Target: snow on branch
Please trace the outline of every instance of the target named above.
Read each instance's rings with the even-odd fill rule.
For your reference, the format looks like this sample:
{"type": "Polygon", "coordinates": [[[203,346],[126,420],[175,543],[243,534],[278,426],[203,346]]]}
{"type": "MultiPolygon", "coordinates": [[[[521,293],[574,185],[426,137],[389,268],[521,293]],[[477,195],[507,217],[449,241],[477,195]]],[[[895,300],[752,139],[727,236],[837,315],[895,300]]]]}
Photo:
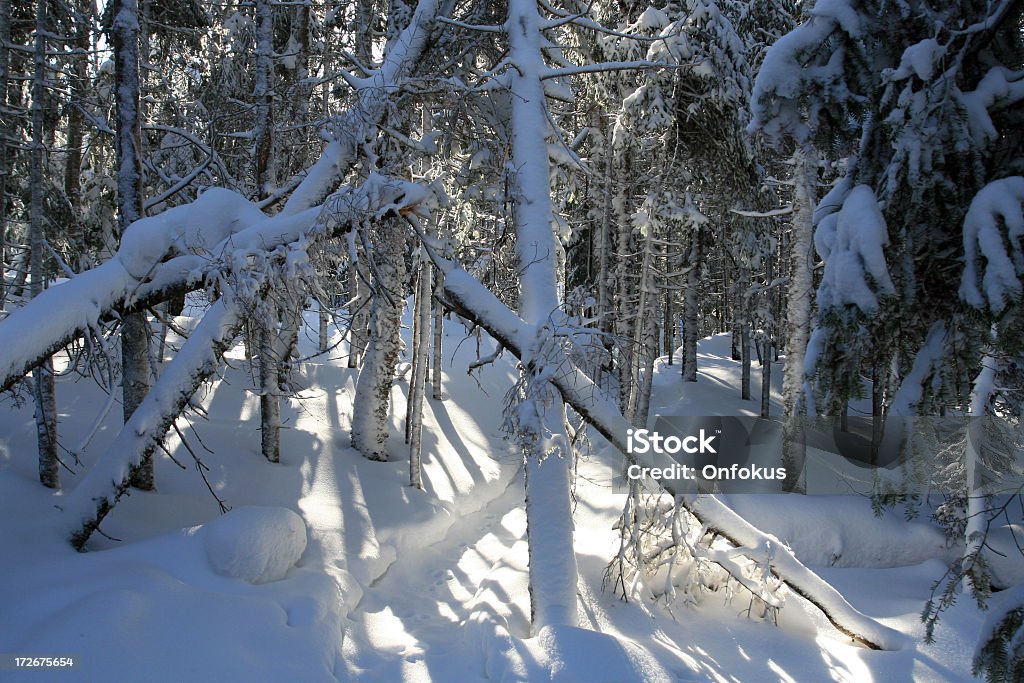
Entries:
{"type": "Polygon", "coordinates": [[[1001,313],[1009,300],[1020,298],[1022,291],[1020,276],[1024,271],[1024,249],[1021,241],[1024,236],[1024,177],[1014,176],[991,182],[979,191],[972,201],[964,220],[963,234],[965,254],[965,267],[959,291],[961,298],[970,305],[979,309],[987,308],[996,314],[1001,313]]]}
{"type": "Polygon", "coordinates": [[[83,550],[91,534],[128,489],[133,472],[151,457],[169,429],[201,384],[219,368],[221,356],[234,339],[242,323],[238,310],[226,294],[212,306],[172,360],[163,370],[158,380],[110,446],[60,506],[66,518],[69,538],[76,549],[83,550]]]}
{"type": "Polygon", "coordinates": [[[319,159],[308,171],[306,176],[289,198],[281,211],[285,214],[297,213],[317,205],[343,180],[356,161],[362,145],[371,135],[389,109],[389,102],[385,94],[396,91],[404,78],[411,74],[427,46],[440,12],[438,0],[420,0],[408,25],[389,45],[381,65],[365,78],[350,81],[357,88],[357,99],[351,108],[334,119],[329,126],[330,141],[319,159]]]}
{"type": "Polygon", "coordinates": [[[896,291],[889,273],[884,251],[889,242],[888,229],[874,193],[869,186],[860,185],[851,189],[838,212],[827,216],[819,222],[814,238],[816,250],[825,262],[825,270],[818,294],[818,302],[821,309],[854,305],[867,315],[873,313],[878,308],[878,294],[889,295],[896,291]]]}
{"type": "Polygon", "coordinates": [[[0,390],[7,390],[33,368],[114,311],[139,310],[177,293],[201,287],[204,282],[247,267],[249,258],[315,234],[334,236],[349,230],[352,222],[366,217],[410,212],[430,198],[430,192],[419,185],[374,174],[361,187],[340,189],[323,205],[297,214],[268,217],[242,196],[223,189],[211,189],[194,201],[132,224],[123,236],[120,249],[108,262],[47,290],[0,322],[0,347],[5,350],[0,362],[0,390]]]}

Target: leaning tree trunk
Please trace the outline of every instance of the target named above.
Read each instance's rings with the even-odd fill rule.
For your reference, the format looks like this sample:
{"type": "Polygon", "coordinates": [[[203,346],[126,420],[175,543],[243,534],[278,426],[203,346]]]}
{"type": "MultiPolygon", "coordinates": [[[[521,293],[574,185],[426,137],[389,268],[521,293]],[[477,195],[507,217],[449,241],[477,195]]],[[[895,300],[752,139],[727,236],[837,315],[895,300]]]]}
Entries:
{"type": "Polygon", "coordinates": [[[401,350],[400,325],[404,299],[406,235],[398,219],[386,219],[381,222],[378,238],[374,240],[375,252],[367,257],[373,259],[375,276],[370,315],[370,336],[357,382],[353,409],[352,446],[371,460],[385,461],[389,459],[386,447],[388,435],[388,414],[395,366],[401,350]]]}
{"type": "MultiPolygon", "coordinates": [[[[46,94],[47,8],[48,0],[40,0],[37,6],[35,32],[34,63],[32,87],[32,134],[30,178],[31,186],[30,229],[30,273],[31,281],[30,292],[33,298],[41,294],[44,288],[43,256],[46,249],[44,229],[44,121],[45,112],[44,101],[46,94]]],[[[55,489],[60,488],[55,391],[52,358],[47,358],[45,362],[33,371],[40,481],[47,487],[55,489]]]]}
{"type": "MultiPolygon", "coordinates": [[[[137,0],[112,0],[111,9],[113,20],[111,35],[115,68],[115,99],[117,115],[116,140],[118,158],[117,175],[119,231],[122,238],[129,226],[143,216],[143,179],[141,148],[139,24],[140,18],[137,0]]],[[[133,313],[123,317],[121,342],[123,373],[122,377],[123,413],[126,423],[150,389],[151,373],[149,347],[149,325],[144,313],[133,313]]],[[[143,490],[154,489],[154,471],[152,458],[147,458],[134,473],[132,485],[143,490]]]]}
{"type": "MultiPolygon", "coordinates": [[[[701,496],[679,492],[683,504],[709,532],[719,534],[756,562],[771,562],[773,571],[795,592],[816,607],[840,631],[859,643],[873,649],[894,650],[906,646],[906,637],[857,611],[832,586],[806,567],[777,539],[762,532],[731,510],[715,495],[701,496]]],[[[554,371],[549,374],[562,399],[624,455],[627,462],[647,467],[663,467],[666,463],[650,456],[631,453],[625,441],[630,425],[588,376],[576,367],[561,348],[554,348],[548,359],[554,371]]],[[[522,360],[531,356],[522,342],[533,338],[530,333],[533,328],[506,308],[476,279],[450,262],[436,257],[435,262],[445,274],[445,292],[450,304],[466,318],[480,325],[509,351],[522,360]]],[[[677,495],[675,481],[668,479],[659,482],[667,493],[677,495]]]]}

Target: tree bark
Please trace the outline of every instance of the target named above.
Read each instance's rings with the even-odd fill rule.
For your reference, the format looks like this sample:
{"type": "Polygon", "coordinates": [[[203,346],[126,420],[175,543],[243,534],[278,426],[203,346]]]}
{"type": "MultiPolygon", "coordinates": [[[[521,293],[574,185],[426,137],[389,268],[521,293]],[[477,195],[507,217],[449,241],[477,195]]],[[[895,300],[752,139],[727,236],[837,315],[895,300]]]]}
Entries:
{"type": "Polygon", "coordinates": [[[422,437],[422,419],[430,340],[430,304],[432,297],[432,266],[425,261],[419,264],[419,273],[417,281],[415,316],[415,334],[413,360],[414,367],[409,391],[411,406],[409,422],[410,426],[410,485],[419,489],[423,489],[421,459],[422,437]]]}
{"type": "Polygon", "coordinates": [[[432,367],[432,398],[438,401],[443,400],[442,383],[442,374],[443,358],[442,353],[444,310],[440,297],[443,290],[441,276],[436,275],[432,293],[434,306],[433,321],[433,343],[432,350],[433,354],[432,367]]]}
{"type": "Polygon", "coordinates": [[[399,357],[401,341],[400,334],[401,315],[404,303],[406,233],[396,219],[388,219],[382,222],[373,257],[376,276],[370,314],[370,336],[357,383],[353,409],[352,446],[370,460],[387,461],[388,416],[395,366],[399,357]]]}
{"type": "Polygon", "coordinates": [[[684,381],[697,382],[697,343],[699,339],[699,303],[700,263],[703,256],[702,249],[701,228],[695,228],[692,233],[684,295],[683,330],[683,361],[681,370],[684,381]]]}
{"type": "Polygon", "coordinates": [[[813,295],[813,257],[812,248],[813,216],[816,200],[816,168],[813,149],[808,146],[798,147],[794,155],[794,211],[792,223],[792,251],[786,313],[788,328],[786,335],[786,354],[783,383],[783,414],[786,418],[803,413],[800,406],[804,389],[805,377],[804,360],[809,337],[811,306],[813,295]]]}
{"type": "Polygon", "coordinates": [[[254,130],[255,149],[254,160],[254,178],[256,199],[262,199],[268,195],[274,182],[271,164],[273,145],[273,96],[271,80],[273,75],[273,12],[271,0],[255,0],[257,29],[256,52],[256,68],[254,82],[254,94],[256,101],[256,116],[254,130]]]}
{"type": "MultiPolygon", "coordinates": [[[[129,227],[143,217],[143,192],[142,149],[140,105],[140,61],[139,50],[140,20],[137,0],[112,0],[111,11],[113,18],[111,37],[115,67],[116,141],[118,159],[117,174],[119,233],[122,239],[129,227]]],[[[123,319],[121,340],[123,373],[122,377],[123,413],[126,423],[150,389],[151,373],[149,347],[149,326],[144,312],[127,314],[123,319]]],[[[153,461],[150,457],[134,474],[132,485],[144,490],[154,489],[153,461]]]]}
{"type": "Polygon", "coordinates": [[[272,296],[267,298],[265,318],[257,321],[260,408],[261,454],[270,462],[276,463],[280,461],[280,404],[279,400],[280,384],[279,372],[282,359],[279,355],[280,347],[276,322],[280,316],[276,303],[272,296]]]}
{"type": "MultiPolygon", "coordinates": [[[[43,293],[45,280],[44,263],[45,244],[44,181],[45,148],[44,141],[44,101],[46,89],[46,62],[48,23],[48,0],[38,0],[36,14],[32,90],[32,116],[30,238],[30,292],[33,299],[43,293]]],[[[43,485],[53,489],[60,489],[55,392],[52,358],[47,357],[44,363],[33,372],[37,433],[39,478],[43,485]]]]}

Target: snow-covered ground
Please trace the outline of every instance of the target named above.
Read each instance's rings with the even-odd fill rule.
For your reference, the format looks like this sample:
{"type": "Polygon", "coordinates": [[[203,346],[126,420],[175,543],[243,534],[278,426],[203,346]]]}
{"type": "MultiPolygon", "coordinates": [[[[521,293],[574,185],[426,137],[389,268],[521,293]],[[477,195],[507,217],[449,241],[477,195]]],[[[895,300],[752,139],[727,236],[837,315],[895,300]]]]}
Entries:
{"type": "MultiPolygon", "coordinates": [[[[61,497],[36,484],[32,408],[3,398],[0,416],[0,653],[76,657],[75,670],[33,672],[32,681],[476,681],[480,680],[633,681],[945,681],[970,679],[969,661],[982,617],[963,599],[940,622],[934,645],[924,645],[918,615],[948,556],[940,533],[922,521],[873,516],[867,500],[855,497],[733,496],[730,502],[741,515],[780,538],[863,612],[913,637],[913,646],[897,652],[875,652],[853,645],[810,606],[790,594],[776,626],[746,617],[747,599],[708,591],[695,607],[628,604],[602,588],[605,567],[619,546],[615,523],[626,497],[611,491],[610,478],[621,459],[596,436],[594,450],[580,461],[575,496],[576,549],[579,565],[580,629],[548,628],[530,639],[523,481],[520,458],[501,433],[503,401],[516,369],[507,356],[468,377],[465,368],[477,356],[478,342],[453,321],[445,330],[445,401],[426,400],[423,449],[425,491],[410,488],[401,430],[406,382],[395,382],[392,463],[369,462],[350,449],[348,431],[355,379],[338,352],[309,359],[298,367],[298,395],[283,406],[282,463],[268,464],[259,455],[258,404],[240,346],[229,353],[232,367],[200,397],[209,417],[181,425],[218,496],[234,509],[224,517],[195,469],[193,458],[175,437],[168,444],[181,469],[164,453],[157,459],[157,493],[136,492],[118,505],[84,555],[73,551],[62,536],[61,497]]],[[[755,414],[757,403],[739,401],[739,367],[729,358],[727,338],[715,337],[701,342],[699,382],[681,383],[677,367],[659,362],[651,408],[665,414],[755,414]]],[[[66,378],[57,385],[63,443],[75,444],[92,424],[106,397],[91,381],[66,378]]],[[[79,473],[102,452],[118,429],[118,405],[74,469],[79,473]]],[[[28,678],[22,672],[0,671],[0,680],[28,678]]],[[[72,490],[78,475],[62,471],[65,487],[72,490]]],[[[755,363],[752,394],[759,397],[759,374],[755,363]]]]}

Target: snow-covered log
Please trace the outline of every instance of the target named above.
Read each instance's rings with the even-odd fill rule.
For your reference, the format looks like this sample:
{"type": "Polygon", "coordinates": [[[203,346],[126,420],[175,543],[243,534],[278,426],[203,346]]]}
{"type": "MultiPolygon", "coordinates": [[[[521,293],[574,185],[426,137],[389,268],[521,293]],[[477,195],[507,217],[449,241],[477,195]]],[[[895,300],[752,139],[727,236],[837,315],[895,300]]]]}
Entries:
{"type": "MultiPolygon", "coordinates": [[[[804,565],[775,537],[760,531],[725,505],[719,498],[713,495],[700,496],[685,494],[683,500],[688,510],[711,531],[717,532],[755,559],[764,560],[770,543],[775,552],[771,560],[772,569],[796,593],[820,610],[835,628],[856,642],[872,649],[894,650],[901,648],[907,639],[896,631],[880,624],[852,607],[837,590],[804,565]]],[[[480,325],[500,343],[518,357],[522,352],[522,344],[533,337],[533,329],[521,320],[470,274],[451,263],[435,256],[435,262],[444,274],[444,289],[448,304],[466,318],[480,325]]],[[[612,402],[603,397],[601,389],[562,352],[560,360],[550,372],[550,378],[564,400],[631,462],[650,467],[659,466],[649,457],[628,453],[626,441],[627,430],[631,427],[612,402]]],[[[663,481],[662,486],[669,494],[677,495],[671,481],[663,481]]]]}
{"type": "Polygon", "coordinates": [[[429,196],[429,192],[416,184],[372,174],[360,188],[342,188],[320,206],[296,214],[268,217],[241,195],[224,189],[210,189],[193,202],[135,222],[123,236],[119,250],[108,262],[47,290],[0,322],[0,348],[5,349],[0,362],[0,390],[8,389],[34,367],[113,311],[135,310],[166,299],[169,295],[201,287],[208,278],[246,265],[248,257],[317,234],[334,236],[348,231],[352,220],[371,215],[407,212],[429,196]]]}
{"type": "MultiPolygon", "coordinates": [[[[195,391],[220,365],[220,356],[234,338],[241,324],[238,314],[225,295],[210,308],[139,407],[122,429],[111,446],[68,497],[62,507],[69,520],[69,536],[75,547],[81,549],[100,522],[128,487],[129,476],[147,460],[195,391]]],[[[313,233],[332,234],[346,230],[353,221],[394,212],[404,213],[411,210],[428,196],[426,190],[410,183],[389,180],[380,176],[372,176],[361,188],[335,193],[322,211],[318,210],[287,217],[266,218],[251,228],[236,232],[219,245],[218,253],[222,254],[220,276],[230,272],[243,273],[254,256],[268,252],[276,246],[298,242],[313,233]]],[[[249,296],[258,296],[259,292],[244,292],[249,296]]]]}

